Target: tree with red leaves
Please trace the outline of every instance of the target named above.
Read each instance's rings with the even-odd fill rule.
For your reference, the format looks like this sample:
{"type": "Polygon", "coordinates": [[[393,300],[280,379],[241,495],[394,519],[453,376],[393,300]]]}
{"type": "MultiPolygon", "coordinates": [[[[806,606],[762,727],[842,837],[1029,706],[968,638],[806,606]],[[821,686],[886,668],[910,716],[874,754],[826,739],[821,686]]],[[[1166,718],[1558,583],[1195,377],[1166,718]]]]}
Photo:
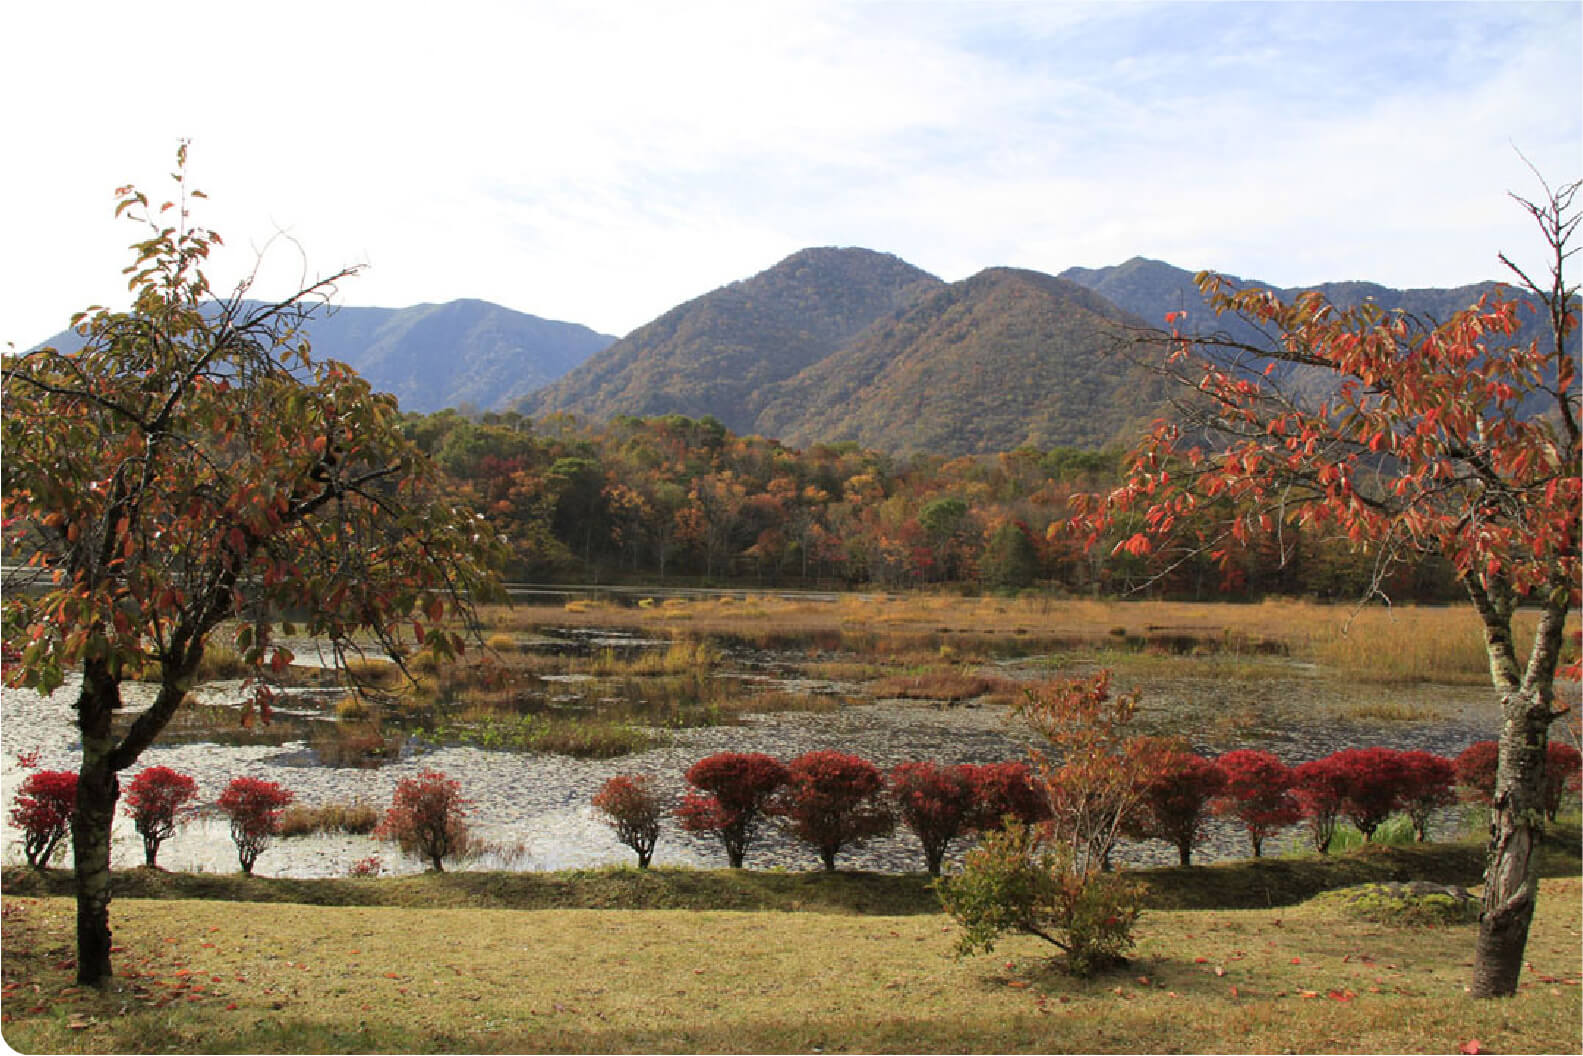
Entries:
{"type": "Polygon", "coordinates": [[[279,821],[282,810],[294,800],[294,793],[275,782],[249,777],[237,777],[231,781],[216,802],[217,808],[229,818],[231,836],[237,848],[239,863],[244,874],[251,875],[257,858],[279,830],[279,821]]]}
{"type": "Polygon", "coordinates": [[[967,765],[943,766],[932,761],[899,763],[889,774],[888,784],[902,823],[917,836],[922,846],[929,875],[938,876],[950,841],[969,831],[976,807],[975,789],[972,772],[967,765]]]}
{"type": "Polygon", "coordinates": [[[124,806],[143,842],[146,867],[156,868],[159,846],[174,834],[179,823],[187,812],[187,804],[196,799],[198,792],[197,783],[192,777],[163,766],[145,768],[132,779],[124,795],[124,806]]]}
{"type": "Polygon", "coordinates": [[[1137,775],[1138,799],[1126,822],[1125,833],[1135,838],[1164,840],[1176,847],[1181,866],[1190,866],[1192,849],[1199,840],[1213,800],[1225,787],[1226,777],[1213,762],[1195,754],[1181,741],[1173,738],[1136,737],[1127,744],[1127,755],[1137,775]]]}
{"type": "Polygon", "coordinates": [[[1293,793],[1296,773],[1273,754],[1253,749],[1239,749],[1222,754],[1216,761],[1227,781],[1214,806],[1216,814],[1237,818],[1248,831],[1254,858],[1262,857],[1262,844],[1267,837],[1299,821],[1303,816],[1301,807],[1293,793]]]}
{"type": "Polygon", "coordinates": [[[68,830],[75,803],[78,778],[76,774],[68,771],[33,770],[24,780],[19,788],[10,811],[10,818],[23,832],[24,854],[29,865],[38,870],[45,870],[53,853],[68,830]]]}
{"type": "Polygon", "coordinates": [[[787,779],[786,767],[773,757],[760,753],[722,752],[699,760],[686,772],[686,779],[692,787],[676,811],[684,829],[693,832],[713,832],[720,838],[731,868],[742,868],[747,848],[755,837],[771,799],[787,779]]]}
{"type": "Polygon", "coordinates": [[[1418,842],[1426,842],[1429,817],[1433,810],[1454,804],[1457,800],[1454,789],[1456,768],[1451,760],[1427,751],[1413,750],[1398,753],[1400,807],[1410,816],[1418,842]]]}
{"type": "Polygon", "coordinates": [[[1013,761],[990,764],[966,764],[966,774],[973,785],[975,805],[968,821],[969,828],[981,831],[992,831],[1002,827],[1008,817],[1027,825],[1032,825],[1049,819],[1051,815],[1049,796],[1026,763],[1013,761]]]}
{"type": "Polygon", "coordinates": [[[414,777],[401,780],[394,790],[391,804],[375,833],[379,837],[396,840],[403,851],[425,860],[432,871],[443,872],[443,860],[465,849],[468,841],[466,818],[470,801],[462,796],[460,783],[441,772],[426,770],[414,777]]]}
{"type": "Polygon", "coordinates": [[[1267,340],[1241,340],[1214,326],[1186,330],[1179,311],[1167,315],[1167,330],[1137,334],[1151,361],[1192,393],[1175,420],[1159,422],[1132,456],[1126,484],[1086,506],[1090,546],[1110,531],[1130,531],[1113,552],[1160,556],[1172,568],[1209,553],[1229,568],[1240,550],[1262,538],[1285,549],[1296,532],[1340,538],[1373,553],[1376,591],[1394,567],[1436,556],[1450,564],[1479,617],[1503,720],[1486,881],[1472,992],[1478,997],[1511,995],[1516,989],[1538,890],[1536,844],[1543,832],[1544,769],[1550,724],[1560,715],[1554,688],[1570,611],[1580,600],[1580,506],[1583,502],[1583,446],[1576,346],[1577,288],[1562,276],[1580,218],[1574,207],[1580,182],[1553,189],[1542,181],[1546,195],[1538,202],[1516,199],[1541,228],[1549,275],[1531,274],[1502,256],[1528,300],[1494,294],[1436,324],[1368,302],[1341,310],[1315,290],[1290,299],[1205,273],[1198,281],[1214,312],[1237,315],[1267,340]],[[1537,629],[1521,658],[1512,625],[1520,603],[1537,611],[1537,629]],[[1547,334],[1540,340],[1521,340],[1522,316],[1537,309],[1547,334]]]}
{"type": "Polygon", "coordinates": [[[1566,791],[1577,791],[1583,774],[1583,753],[1571,745],[1552,740],[1547,749],[1545,796],[1546,817],[1553,822],[1556,818],[1566,791]]]}
{"type": "Polygon", "coordinates": [[[1027,692],[1017,709],[1055,749],[1055,754],[1033,753],[1050,812],[1049,824],[1053,840],[1071,850],[1069,868],[1079,876],[1109,869],[1112,851],[1140,799],[1139,764],[1127,752],[1128,728],[1136,713],[1138,694],[1111,694],[1109,669],[1092,677],[1050,681],[1027,692]]]}
{"type": "Polygon", "coordinates": [[[406,434],[393,397],[377,393],[345,365],[312,358],[304,324],[349,270],[310,284],[276,301],[250,298],[246,279],[229,294],[214,289],[206,273],[222,239],[193,218],[199,194],[188,185],[186,144],[178,148],[173,200],[159,205],[131,186],[118,189],[116,212],[136,224],[125,311],[91,308],[72,317],[76,348],[40,347],[1,357],[0,520],[8,562],[37,568],[40,591],[7,590],[2,624],[7,684],[50,694],[73,675],[71,717],[82,751],[72,837],[77,906],[77,983],[102,988],[111,977],[111,838],[122,774],[153,744],[185,702],[211,640],[222,634],[253,675],[252,708],[267,717],[269,682],[291,665],[292,653],[277,636],[284,614],[340,661],[371,639],[390,656],[453,656],[464,643],[453,616],[474,627],[473,606],[492,595],[496,541],[464,504],[443,492],[438,470],[406,434]],[[123,684],[138,678],[153,683],[152,701],[135,711],[124,707],[123,684]]]}
{"type": "Polygon", "coordinates": [[[1349,782],[1343,768],[1336,764],[1333,755],[1299,764],[1294,771],[1295,781],[1293,790],[1309,828],[1312,845],[1320,855],[1327,854],[1340,818],[1343,814],[1349,782]]]}
{"type": "Polygon", "coordinates": [[[648,869],[660,830],[660,821],[665,809],[647,774],[624,774],[610,777],[592,799],[592,804],[615,830],[618,841],[637,853],[639,869],[648,869]]]}
{"type": "Polygon", "coordinates": [[[1493,740],[1484,740],[1470,745],[1453,760],[1456,782],[1463,790],[1464,797],[1472,802],[1487,804],[1492,803],[1496,784],[1499,755],[1499,743],[1493,740]]]}
{"type": "Polygon", "coordinates": [[[871,762],[855,755],[826,750],[808,752],[791,761],[786,768],[786,781],[770,810],[783,819],[793,836],[817,849],[825,871],[834,871],[836,857],[842,848],[857,845],[875,836],[890,834],[894,827],[894,815],[882,798],[884,779],[880,770],[871,762]]]}
{"type": "Polygon", "coordinates": [[[1330,761],[1343,777],[1343,811],[1364,837],[1365,842],[1370,842],[1374,833],[1390,814],[1401,808],[1403,773],[1398,752],[1381,746],[1361,749],[1348,749],[1332,754],[1330,761]]]}

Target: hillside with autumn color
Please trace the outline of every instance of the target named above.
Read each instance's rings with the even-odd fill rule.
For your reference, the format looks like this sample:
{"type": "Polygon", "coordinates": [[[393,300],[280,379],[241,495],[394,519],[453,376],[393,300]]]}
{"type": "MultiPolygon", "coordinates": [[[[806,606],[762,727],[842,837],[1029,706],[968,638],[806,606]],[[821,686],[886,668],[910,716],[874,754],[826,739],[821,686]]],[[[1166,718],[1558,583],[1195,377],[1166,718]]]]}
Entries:
{"type": "Polygon", "coordinates": [[[1116,353],[1119,334],[1142,323],[1110,302],[1075,284],[1034,271],[995,267],[936,290],[902,313],[877,323],[847,347],[778,386],[756,423],[756,431],[797,445],[845,441],[896,453],[981,454],[1026,446],[1096,448],[1130,439],[1163,407],[1166,395],[1155,377],[1116,353]]]}
{"type": "Polygon", "coordinates": [[[755,431],[757,414],[777,384],[844,347],[876,321],[908,307],[942,282],[892,255],[861,249],[817,248],[800,251],[759,274],[688,301],[628,335],[563,378],[518,404],[525,414],[568,413],[601,421],[624,415],[678,414],[715,417],[736,431],[755,431]]]}

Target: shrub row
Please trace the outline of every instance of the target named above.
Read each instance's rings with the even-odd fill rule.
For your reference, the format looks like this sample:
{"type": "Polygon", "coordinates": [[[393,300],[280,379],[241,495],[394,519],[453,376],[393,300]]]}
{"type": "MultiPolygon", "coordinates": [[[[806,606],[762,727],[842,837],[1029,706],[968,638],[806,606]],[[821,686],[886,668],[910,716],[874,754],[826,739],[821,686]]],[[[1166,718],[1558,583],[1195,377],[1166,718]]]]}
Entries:
{"type": "MultiPolygon", "coordinates": [[[[1140,775],[1120,827],[1127,836],[1171,842],[1187,866],[1210,813],[1241,823],[1258,858],[1267,837],[1303,821],[1316,852],[1327,854],[1341,820],[1349,820],[1368,842],[1389,815],[1406,814],[1419,841],[1425,840],[1431,812],[1461,799],[1488,803],[1493,795],[1497,747],[1493,740],[1472,745],[1454,760],[1425,751],[1401,751],[1380,747],[1345,750],[1292,767],[1267,752],[1242,748],[1211,759],[1196,755],[1173,739],[1138,737],[1126,742],[1131,771],[1140,775]]],[[[828,871],[842,849],[892,831],[898,820],[919,839],[928,873],[938,876],[947,847],[958,836],[998,829],[1008,816],[1028,825],[1050,817],[1049,803],[1024,763],[944,766],[933,762],[905,762],[884,775],[869,761],[834,751],[814,751],[785,763],[760,753],[720,753],[698,761],[686,773],[690,789],[675,812],[685,830],[718,836],[732,868],[739,868],[764,819],[779,817],[789,833],[815,848],[828,871]]],[[[667,807],[646,775],[617,775],[592,800],[644,868],[649,864],[667,807]]],[[[1552,741],[1548,749],[1546,811],[1553,821],[1566,791],[1579,789],[1583,755],[1570,745],[1552,741]]]]}
{"type": "MultiPolygon", "coordinates": [[[[1025,763],[942,765],[931,761],[905,762],[885,773],[860,756],[825,750],[806,753],[786,763],[762,753],[721,752],[695,762],[685,774],[690,790],[672,811],[647,775],[617,774],[593,798],[593,804],[645,869],[651,860],[665,814],[674,813],[685,830],[717,836],[732,868],[739,868],[766,819],[777,818],[789,833],[816,850],[826,870],[833,870],[840,851],[893,831],[898,821],[918,838],[928,873],[937,876],[952,839],[999,829],[1008,818],[1027,826],[1050,818],[1049,799],[1025,763]]],[[[1494,794],[1498,747],[1495,741],[1477,742],[1452,759],[1426,752],[1377,748],[1347,749],[1291,768],[1268,752],[1242,748],[1208,760],[1174,740],[1140,737],[1126,743],[1138,783],[1121,828],[1129,836],[1173,843],[1186,866],[1210,812],[1241,823],[1258,858],[1268,836],[1302,821],[1316,851],[1327,854],[1340,820],[1349,819],[1368,842],[1390,814],[1406,813],[1420,842],[1426,838],[1430,813],[1459,799],[1489,804],[1494,794]]],[[[337,827],[388,838],[437,869],[468,846],[467,806],[458,782],[432,770],[400,782],[381,820],[372,808],[334,812],[337,827]]],[[[75,803],[76,773],[36,769],[36,755],[21,755],[17,761],[31,770],[15,797],[10,816],[23,833],[26,860],[43,869],[66,834],[75,803]]],[[[128,785],[123,804],[143,842],[147,866],[156,866],[159,847],[194,810],[197,783],[188,775],[157,765],[138,773],[128,785]]],[[[238,776],[214,804],[228,818],[242,871],[250,874],[259,854],[283,830],[282,815],[295,796],[276,782],[238,776]]],[[[1549,743],[1544,808],[1553,821],[1566,795],[1583,785],[1583,754],[1569,744],[1549,743]]],[[[323,828],[321,813],[300,808],[286,832],[323,828]]]]}
{"type": "MultiPolygon", "coordinates": [[[[468,801],[461,797],[459,783],[438,772],[428,771],[398,783],[389,809],[382,814],[363,804],[310,808],[292,805],[295,794],[278,783],[251,777],[233,778],[213,805],[227,819],[242,871],[248,874],[273,837],[333,829],[390,839],[439,870],[445,858],[466,849],[468,838],[465,818],[468,801]]],[[[30,770],[13,801],[10,818],[23,832],[24,855],[33,868],[44,868],[67,833],[76,797],[77,776],[74,772],[37,770],[37,753],[18,755],[18,763],[30,770]]],[[[197,783],[191,776],[156,765],[139,772],[128,785],[122,802],[143,842],[146,866],[156,867],[159,848],[197,808],[197,783]]],[[[371,857],[353,867],[353,875],[378,875],[378,859],[371,857]]]]}
{"type": "MultiPolygon", "coordinates": [[[[997,827],[1007,815],[1028,822],[1040,821],[1049,811],[1027,765],[1020,763],[944,766],[931,762],[904,762],[886,774],[868,760],[849,754],[827,750],[808,752],[786,763],[762,753],[723,752],[699,760],[685,773],[690,789],[673,811],[686,831],[712,834],[720,840],[732,868],[742,868],[747,850],[768,818],[778,818],[792,836],[816,849],[826,870],[833,870],[840,851],[893,831],[898,820],[920,839],[928,872],[937,876],[949,841],[968,833],[997,827]]],[[[648,866],[667,807],[648,776],[625,774],[610,778],[593,800],[621,841],[636,852],[640,868],[648,866]]]]}

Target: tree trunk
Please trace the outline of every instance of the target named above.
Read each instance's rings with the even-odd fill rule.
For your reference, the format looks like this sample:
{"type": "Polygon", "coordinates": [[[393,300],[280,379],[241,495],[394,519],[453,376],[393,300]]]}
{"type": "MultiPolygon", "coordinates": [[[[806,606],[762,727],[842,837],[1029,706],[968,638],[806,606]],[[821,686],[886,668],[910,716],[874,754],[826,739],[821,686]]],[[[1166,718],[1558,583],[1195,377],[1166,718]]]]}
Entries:
{"type": "Polygon", "coordinates": [[[99,665],[87,664],[77,706],[82,749],[75,808],[71,820],[77,900],[77,985],[104,987],[111,979],[109,909],[111,897],[110,851],[111,831],[119,786],[110,758],[114,744],[111,728],[112,713],[119,702],[118,686],[99,665]]]}
{"type": "Polygon", "coordinates": [[[1536,907],[1538,882],[1536,852],[1544,830],[1544,774],[1548,728],[1552,718],[1550,703],[1541,692],[1525,691],[1506,694],[1502,704],[1504,722],[1500,739],[1498,781],[1492,805],[1483,912],[1477,945],[1472,992],[1473,997],[1512,996],[1517,990],[1530,923],[1536,907]]]}

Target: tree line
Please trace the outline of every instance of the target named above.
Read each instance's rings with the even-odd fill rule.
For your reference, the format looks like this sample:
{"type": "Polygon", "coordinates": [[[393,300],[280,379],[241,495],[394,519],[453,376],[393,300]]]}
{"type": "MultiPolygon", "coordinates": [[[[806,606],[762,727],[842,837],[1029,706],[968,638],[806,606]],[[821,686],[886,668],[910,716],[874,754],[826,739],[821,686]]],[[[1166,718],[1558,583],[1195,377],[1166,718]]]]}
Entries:
{"type": "MultiPolygon", "coordinates": [[[[714,418],[624,416],[593,424],[562,414],[534,420],[515,412],[444,412],[404,415],[403,431],[437,463],[454,498],[481,512],[509,547],[509,578],[593,581],[699,579],[715,582],[903,589],[949,585],[988,590],[1052,589],[1076,595],[1145,591],[1155,596],[1188,599],[1255,598],[1270,594],[1356,599],[1376,585],[1374,562],[1345,541],[1286,525],[1252,533],[1229,553],[1167,562],[1122,546],[1141,526],[1122,517],[1096,546],[1071,526],[1082,495],[1110,491],[1126,478],[1122,451],[1024,447],[991,455],[894,457],[850,443],[818,444],[799,450],[757,435],[736,435],[714,418]]],[[[1394,600],[1445,601],[1461,596],[1448,563],[1432,560],[1395,569],[1378,587],[1394,600]]],[[[1217,511],[1207,508],[1200,515],[1208,524],[1217,511]]]]}

